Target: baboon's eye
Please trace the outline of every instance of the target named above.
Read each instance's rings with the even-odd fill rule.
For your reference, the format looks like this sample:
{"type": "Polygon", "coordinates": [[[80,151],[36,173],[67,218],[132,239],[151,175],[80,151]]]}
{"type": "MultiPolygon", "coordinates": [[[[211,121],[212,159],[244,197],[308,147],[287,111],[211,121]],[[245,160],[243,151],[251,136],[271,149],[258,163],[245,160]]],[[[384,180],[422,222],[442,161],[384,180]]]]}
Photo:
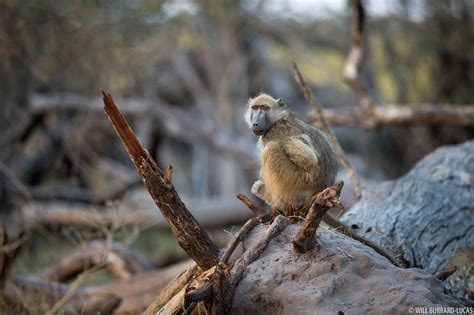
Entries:
{"type": "Polygon", "coordinates": [[[269,110],[270,108],[269,106],[265,105],[256,105],[252,106],[253,111],[254,110],[259,110],[257,109],[264,110],[269,110]]]}

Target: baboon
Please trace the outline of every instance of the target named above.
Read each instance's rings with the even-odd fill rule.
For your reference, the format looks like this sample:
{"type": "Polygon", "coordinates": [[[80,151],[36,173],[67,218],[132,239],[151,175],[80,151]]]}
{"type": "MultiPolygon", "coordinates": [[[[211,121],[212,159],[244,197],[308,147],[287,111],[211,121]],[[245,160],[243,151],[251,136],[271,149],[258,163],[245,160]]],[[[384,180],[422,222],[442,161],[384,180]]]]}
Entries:
{"type": "MultiPolygon", "coordinates": [[[[260,136],[258,144],[261,150],[261,162],[260,179],[252,185],[252,193],[259,197],[274,208],[286,210],[287,216],[293,216],[295,210],[303,209],[308,211],[313,196],[327,187],[333,185],[338,169],[338,165],[336,157],[325,134],[312,126],[303,122],[295,117],[281,99],[276,99],[264,93],[254,98],[249,100],[245,119],[255,135],[260,136]]],[[[370,247],[391,261],[396,267],[401,265],[393,258],[382,248],[358,234],[327,212],[322,221],[342,233],[370,247]]]]}
{"type": "Polygon", "coordinates": [[[251,191],[274,208],[286,210],[287,215],[293,215],[295,209],[306,208],[314,195],[334,183],[338,168],[337,159],[325,134],[321,131],[295,117],[286,104],[280,99],[276,99],[266,94],[262,94],[249,100],[245,119],[255,135],[260,136],[259,143],[261,150],[261,162],[260,179],[253,184],[251,191]]]}

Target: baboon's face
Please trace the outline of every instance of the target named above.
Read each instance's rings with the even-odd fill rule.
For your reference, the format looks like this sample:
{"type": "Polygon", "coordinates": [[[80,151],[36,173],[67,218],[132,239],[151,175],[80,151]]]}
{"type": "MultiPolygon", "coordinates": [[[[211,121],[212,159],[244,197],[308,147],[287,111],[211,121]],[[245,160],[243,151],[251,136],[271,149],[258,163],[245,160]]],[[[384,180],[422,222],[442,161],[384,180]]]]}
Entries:
{"type": "Polygon", "coordinates": [[[250,119],[251,127],[252,131],[255,135],[260,136],[264,134],[269,130],[271,126],[271,122],[269,118],[269,114],[271,110],[271,107],[266,105],[252,105],[250,108],[250,119]]]}
{"type": "Polygon", "coordinates": [[[249,100],[248,104],[248,108],[245,117],[245,119],[254,134],[258,136],[262,136],[272,127],[274,123],[288,115],[287,107],[285,103],[280,99],[275,99],[267,94],[261,94],[255,98],[249,100]]]}

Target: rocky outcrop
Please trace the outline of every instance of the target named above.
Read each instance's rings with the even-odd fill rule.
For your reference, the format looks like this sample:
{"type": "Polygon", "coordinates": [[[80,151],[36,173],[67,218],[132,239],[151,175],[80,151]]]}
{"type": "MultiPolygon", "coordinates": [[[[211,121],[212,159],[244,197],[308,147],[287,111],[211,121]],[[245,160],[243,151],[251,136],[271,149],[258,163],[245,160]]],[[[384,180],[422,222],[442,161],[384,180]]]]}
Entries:
{"type": "MultiPolygon", "coordinates": [[[[296,253],[291,242],[300,228],[299,224],[290,225],[279,235],[272,240],[259,258],[248,266],[243,277],[235,291],[232,309],[232,314],[389,314],[407,314],[412,307],[459,306],[459,302],[454,298],[444,293],[442,282],[427,272],[416,268],[404,269],[396,267],[387,260],[368,247],[339,233],[320,227],[315,240],[318,244],[309,252],[302,254],[296,253]]],[[[251,246],[252,240],[259,239],[259,233],[265,233],[265,226],[257,226],[244,243],[245,248],[251,246]]]]}
{"type": "Polygon", "coordinates": [[[384,182],[366,193],[366,197],[356,204],[343,216],[342,221],[352,227],[359,233],[381,246],[407,266],[423,268],[432,274],[455,265],[458,271],[446,282],[453,292],[466,298],[474,299],[474,236],[474,140],[460,145],[443,147],[437,150],[423,159],[406,175],[394,181],[384,182]]]}

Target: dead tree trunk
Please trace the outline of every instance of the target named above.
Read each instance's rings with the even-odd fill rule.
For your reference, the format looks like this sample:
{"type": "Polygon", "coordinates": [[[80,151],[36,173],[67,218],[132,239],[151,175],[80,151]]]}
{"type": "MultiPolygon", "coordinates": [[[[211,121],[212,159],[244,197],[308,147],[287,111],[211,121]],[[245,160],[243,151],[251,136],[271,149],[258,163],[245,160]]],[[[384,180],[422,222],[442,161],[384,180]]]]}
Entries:
{"type": "Polygon", "coordinates": [[[368,193],[366,198],[357,203],[343,216],[342,221],[352,227],[359,233],[386,249],[390,254],[409,267],[421,267],[432,273],[436,273],[447,267],[457,266],[459,280],[455,286],[457,292],[467,297],[473,297],[473,287],[468,285],[474,265],[473,260],[466,258],[474,256],[474,140],[460,145],[441,148],[429,155],[416,165],[409,173],[395,181],[384,182],[368,193]]]}

